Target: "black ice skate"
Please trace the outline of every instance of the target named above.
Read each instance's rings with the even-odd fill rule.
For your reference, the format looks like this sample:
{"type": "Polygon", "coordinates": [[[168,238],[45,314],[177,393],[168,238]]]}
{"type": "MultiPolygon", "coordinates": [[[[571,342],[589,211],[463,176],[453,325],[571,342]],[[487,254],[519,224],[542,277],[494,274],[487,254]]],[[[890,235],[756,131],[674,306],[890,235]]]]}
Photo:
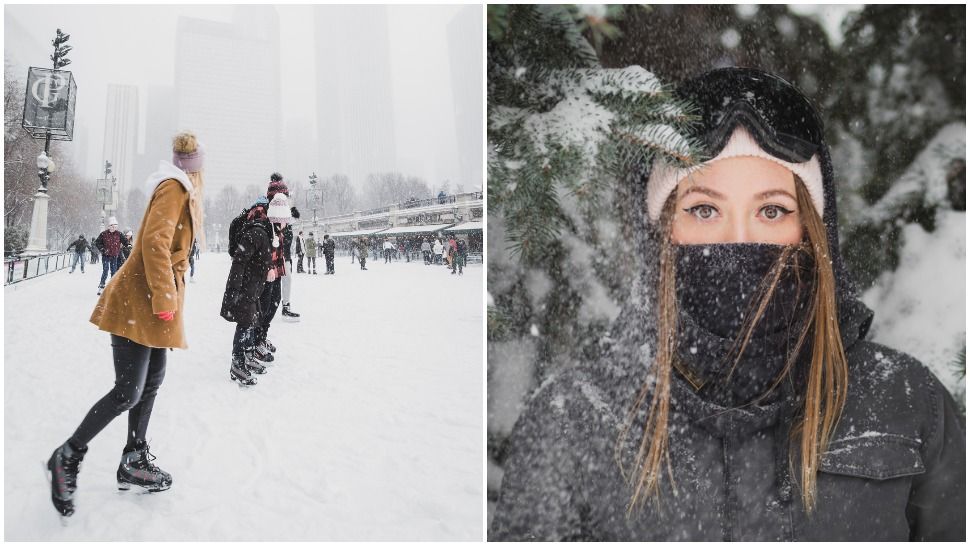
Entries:
{"type": "Polygon", "coordinates": [[[63,516],[71,516],[74,512],[73,496],[77,486],[77,478],[80,464],[87,450],[81,451],[75,449],[66,442],[54,451],[47,464],[47,468],[50,473],[51,489],[51,496],[55,509],[63,516]]]}
{"type": "Polygon", "coordinates": [[[265,366],[264,366],[255,358],[254,351],[248,351],[245,355],[246,360],[245,365],[252,373],[259,374],[265,374],[267,370],[265,366]]]}
{"type": "Polygon", "coordinates": [[[243,355],[233,355],[230,371],[230,378],[244,386],[251,386],[257,383],[256,378],[252,376],[252,374],[247,364],[247,358],[243,355]]]}
{"type": "Polygon", "coordinates": [[[278,350],[277,349],[268,339],[265,339],[262,343],[264,344],[266,348],[269,352],[274,353],[278,350]]]}
{"type": "Polygon", "coordinates": [[[170,488],[173,481],[171,475],[151,463],[156,457],[150,453],[147,443],[139,442],[134,449],[123,454],[116,474],[119,490],[129,490],[132,485],[140,487],[150,492],[160,492],[170,488]]]}
{"type": "Polygon", "coordinates": [[[254,354],[255,359],[262,362],[273,362],[275,359],[272,353],[269,349],[264,342],[257,345],[254,354]]]}
{"type": "Polygon", "coordinates": [[[292,312],[288,303],[283,305],[282,314],[283,320],[287,322],[299,322],[300,318],[300,314],[292,312]]]}

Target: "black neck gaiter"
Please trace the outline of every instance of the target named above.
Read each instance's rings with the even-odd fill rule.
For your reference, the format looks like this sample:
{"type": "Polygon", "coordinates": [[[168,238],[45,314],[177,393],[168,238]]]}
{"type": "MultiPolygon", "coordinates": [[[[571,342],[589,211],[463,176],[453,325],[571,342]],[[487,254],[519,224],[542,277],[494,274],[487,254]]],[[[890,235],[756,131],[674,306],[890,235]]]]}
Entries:
{"type": "Polygon", "coordinates": [[[807,315],[813,283],[814,265],[806,253],[795,251],[785,262],[778,282],[762,317],[755,325],[751,339],[736,366],[738,342],[748,315],[755,312],[763,293],[763,284],[785,248],[780,245],[745,243],[676,246],[676,284],[680,317],[678,343],[678,358],[686,366],[693,383],[702,385],[700,393],[710,401],[723,406],[735,406],[751,402],[765,394],[782,372],[807,315]]]}

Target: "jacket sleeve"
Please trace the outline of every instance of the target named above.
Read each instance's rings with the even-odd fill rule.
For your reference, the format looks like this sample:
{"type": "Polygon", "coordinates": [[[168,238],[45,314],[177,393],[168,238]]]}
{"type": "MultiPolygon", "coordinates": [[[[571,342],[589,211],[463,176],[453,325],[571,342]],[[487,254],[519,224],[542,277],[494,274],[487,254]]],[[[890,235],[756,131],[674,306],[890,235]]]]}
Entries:
{"type": "Polygon", "coordinates": [[[907,511],[911,532],[911,541],[965,541],[966,534],[965,489],[966,462],[964,426],[961,422],[958,409],[951,395],[935,377],[930,378],[934,394],[931,414],[933,422],[929,425],[930,431],[921,451],[926,472],[914,477],[907,511]]]}
{"type": "Polygon", "coordinates": [[[146,278],[149,289],[153,313],[168,311],[179,311],[177,290],[171,256],[171,246],[177,227],[178,219],[188,201],[188,194],[177,180],[168,180],[159,185],[153,194],[143,228],[145,247],[142,253],[146,278]]]}
{"type": "Polygon", "coordinates": [[[569,401],[571,395],[562,389],[562,382],[557,379],[539,390],[518,420],[509,441],[510,451],[505,463],[503,480],[488,539],[492,541],[559,541],[578,538],[582,526],[581,521],[583,488],[579,485],[581,476],[578,452],[584,444],[574,433],[579,427],[570,422],[576,403],[569,401]]]}

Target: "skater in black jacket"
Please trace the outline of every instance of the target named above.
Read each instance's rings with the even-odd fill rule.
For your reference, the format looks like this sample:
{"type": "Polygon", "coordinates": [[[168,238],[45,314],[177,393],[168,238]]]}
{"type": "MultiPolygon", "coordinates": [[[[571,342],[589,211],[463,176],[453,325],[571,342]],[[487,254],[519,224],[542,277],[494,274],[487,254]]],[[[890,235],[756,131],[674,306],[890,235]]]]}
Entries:
{"type": "Polygon", "coordinates": [[[334,266],[335,244],[334,240],[330,238],[329,234],[325,234],[322,246],[326,263],[326,275],[331,275],[335,274],[334,266]]]}
{"type": "Polygon", "coordinates": [[[265,373],[265,368],[255,358],[255,330],[259,322],[260,312],[259,301],[270,274],[272,227],[266,214],[267,208],[264,198],[262,203],[257,203],[248,213],[238,235],[220,313],[223,318],[237,325],[233,339],[230,378],[244,385],[254,385],[258,382],[251,372],[265,373]]]}
{"type": "Polygon", "coordinates": [[[81,234],[78,239],[74,241],[68,246],[66,250],[69,251],[73,248],[75,253],[70,272],[72,274],[76,266],[80,263],[82,273],[84,273],[84,267],[85,263],[84,252],[88,247],[88,243],[83,234],[81,234]]]}

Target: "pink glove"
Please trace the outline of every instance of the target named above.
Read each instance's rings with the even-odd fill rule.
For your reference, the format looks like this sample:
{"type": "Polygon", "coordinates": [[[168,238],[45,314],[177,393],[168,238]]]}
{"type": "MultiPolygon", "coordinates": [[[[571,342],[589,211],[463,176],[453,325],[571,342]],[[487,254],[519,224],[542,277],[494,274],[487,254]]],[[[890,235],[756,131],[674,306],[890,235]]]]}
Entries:
{"type": "Polygon", "coordinates": [[[156,314],[161,320],[166,321],[170,321],[174,319],[175,311],[165,311],[157,313],[156,314]]]}
{"type": "Polygon", "coordinates": [[[276,279],[276,273],[275,269],[270,269],[267,275],[267,282],[274,282],[276,279]]]}

